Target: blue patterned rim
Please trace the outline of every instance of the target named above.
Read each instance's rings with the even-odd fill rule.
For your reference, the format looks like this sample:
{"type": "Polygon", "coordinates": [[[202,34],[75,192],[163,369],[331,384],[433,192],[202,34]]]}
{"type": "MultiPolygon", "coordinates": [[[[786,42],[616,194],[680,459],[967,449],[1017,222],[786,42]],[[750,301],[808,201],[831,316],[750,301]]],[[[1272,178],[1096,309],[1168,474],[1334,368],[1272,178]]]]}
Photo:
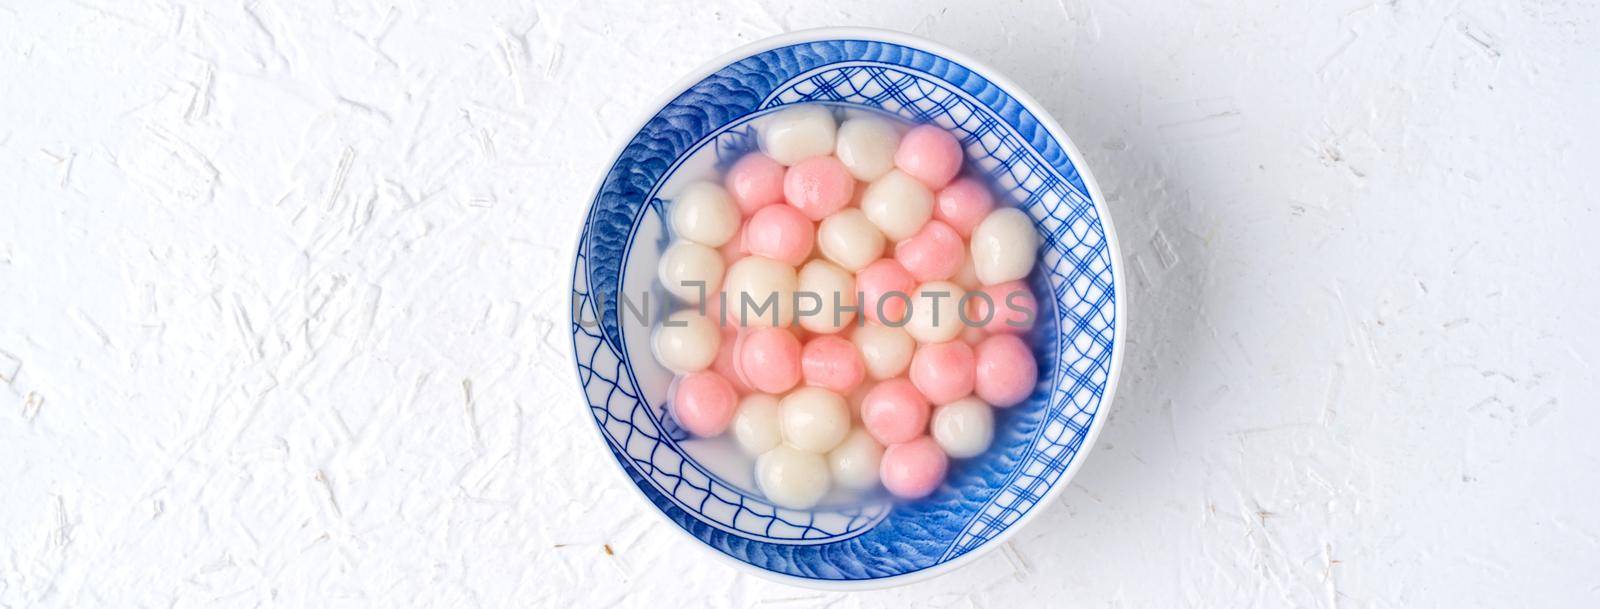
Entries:
{"type": "Polygon", "coordinates": [[[579,380],[600,434],[631,482],[676,527],[738,564],[790,583],[826,588],[894,586],[948,570],[995,546],[1063,488],[1100,429],[1122,358],[1121,326],[1125,308],[1115,239],[1092,179],[1079,169],[1081,156],[1034,103],[1003,79],[950,51],[901,34],[863,30],[824,30],[783,36],[742,49],[715,64],[652,115],[624,147],[602,180],[578,242],[573,277],[573,345],[579,380]],[[642,398],[619,322],[618,295],[637,227],[652,207],[660,211],[656,192],[689,153],[711,145],[720,157],[732,158],[755,141],[751,119],[779,107],[798,102],[820,102],[892,114],[916,123],[933,123],[958,134],[969,155],[968,172],[987,177],[999,193],[1030,215],[1043,238],[1040,260],[1030,282],[1041,303],[1040,322],[1028,338],[1039,358],[1041,383],[1028,401],[999,414],[994,447],[979,457],[954,463],[946,484],[930,497],[915,502],[800,511],[776,508],[755,494],[722,481],[695,462],[677,443],[683,439],[663,407],[642,398]]]}

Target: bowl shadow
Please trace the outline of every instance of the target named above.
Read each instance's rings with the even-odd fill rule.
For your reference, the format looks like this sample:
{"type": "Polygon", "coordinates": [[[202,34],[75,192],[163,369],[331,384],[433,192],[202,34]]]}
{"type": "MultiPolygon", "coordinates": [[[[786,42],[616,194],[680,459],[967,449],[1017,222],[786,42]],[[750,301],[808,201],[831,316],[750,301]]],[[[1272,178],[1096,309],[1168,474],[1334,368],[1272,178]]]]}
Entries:
{"type": "Polygon", "coordinates": [[[1023,561],[1036,565],[1070,562],[1073,556],[1094,555],[1110,548],[1086,547],[1083,543],[1114,538],[1090,533],[1129,526],[1130,506],[1112,504],[1151,494],[1173,468],[1181,436],[1172,401],[1186,369],[1176,364],[1191,360],[1214,332],[1203,315],[1202,302],[1219,297],[1224,286],[1208,277],[1214,262],[1195,228],[1205,221],[1180,176],[1159,130],[1140,123],[1139,85],[1128,81],[1139,73],[1139,66],[1082,66],[1093,75],[1073,73],[1074,66],[1011,57],[981,58],[1019,83],[1056,119],[1080,151],[1101,190],[1117,236],[1127,309],[1118,329],[1126,333],[1120,379],[1101,434],[1080,471],[1051,506],[1013,540],[1013,552],[1032,555],[1023,561]]]}

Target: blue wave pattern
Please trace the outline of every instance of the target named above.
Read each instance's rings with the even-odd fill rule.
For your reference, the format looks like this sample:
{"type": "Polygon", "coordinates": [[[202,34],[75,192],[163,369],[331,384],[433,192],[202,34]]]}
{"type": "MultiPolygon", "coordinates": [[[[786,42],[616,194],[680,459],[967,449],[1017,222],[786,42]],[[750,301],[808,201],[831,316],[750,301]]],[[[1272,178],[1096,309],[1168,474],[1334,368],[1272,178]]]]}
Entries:
{"type": "Polygon", "coordinates": [[[893,44],[870,41],[818,41],[766,51],[723,68],[676,97],[641,129],[605,178],[582,236],[574,279],[574,306],[601,319],[599,329],[573,326],[580,378],[597,421],[613,452],[636,485],[676,524],[718,551],[755,566],[795,577],[832,580],[892,577],[932,567],[980,547],[1029,512],[1065,472],[1085,440],[1106,388],[1116,327],[1113,271],[1103,226],[1074,165],[1045,127],[1014,99],[984,78],[942,57],[893,44]],[[660,435],[647,406],[638,398],[617,325],[616,291],[620,285],[623,257],[642,203],[678,157],[720,127],[760,109],[804,101],[823,101],[876,108],[919,122],[932,122],[959,134],[975,168],[1033,217],[1044,238],[1040,267],[1029,280],[1044,309],[1031,339],[1040,358],[1041,384],[1029,401],[1000,413],[994,449],[978,458],[958,462],[941,490],[924,500],[896,505],[890,513],[832,514],[833,534],[817,529],[814,515],[778,510],[717,484],[660,435]]]}
{"type": "MultiPolygon", "coordinates": [[[[658,504],[691,511],[715,527],[744,537],[776,543],[797,544],[825,543],[862,533],[887,515],[889,505],[881,503],[830,510],[805,511],[781,509],[717,479],[686,455],[677,443],[690,437],[664,409],[655,412],[641,396],[623,351],[612,350],[612,344],[594,330],[575,322],[574,346],[578,359],[578,375],[593,414],[614,454],[636,482],[658,504]]],[[[575,317],[580,320],[594,320],[597,307],[586,288],[575,279],[574,290],[575,317]]],[[[575,277],[582,277],[588,257],[580,255],[575,268],[575,277]]]]}
{"type": "MultiPolygon", "coordinates": [[[[1023,469],[991,503],[944,556],[945,560],[972,550],[1017,520],[1035,504],[1060,476],[1085,438],[1109,370],[1115,306],[1108,252],[1094,207],[1081,183],[1060,176],[1038,157],[1010,130],[974,100],[937,82],[891,66],[861,65],[821,69],[805,76],[769,97],[766,107],[806,102],[831,102],[876,107],[921,123],[935,124],[958,135],[971,162],[1001,191],[1016,199],[1046,235],[1041,254],[1050,279],[1032,286],[1036,293],[1053,293],[1073,342],[1059,360],[1072,364],[1055,368],[1056,378],[1070,380],[1052,396],[1048,424],[1036,439],[1023,469]]],[[[1036,352],[1053,353],[1035,337],[1036,352]]]]}

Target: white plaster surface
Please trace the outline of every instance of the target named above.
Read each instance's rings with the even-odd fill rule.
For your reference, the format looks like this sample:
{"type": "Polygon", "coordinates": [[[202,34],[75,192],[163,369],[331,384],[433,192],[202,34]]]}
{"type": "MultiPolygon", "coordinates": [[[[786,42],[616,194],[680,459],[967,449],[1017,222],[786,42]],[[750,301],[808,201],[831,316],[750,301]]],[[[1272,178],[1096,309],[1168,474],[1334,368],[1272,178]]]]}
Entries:
{"type": "Polygon", "coordinates": [[[1600,188],[1600,6],[1569,1],[1353,2],[768,2],[6,0],[0,3],[0,482],[0,607],[668,607],[703,601],[714,607],[1600,607],[1600,262],[1600,188]],[[655,520],[619,479],[590,429],[567,356],[568,251],[596,177],[651,99],[689,69],[739,44],[786,30],[847,23],[914,31],[987,61],[1036,95],[1079,143],[1105,190],[1121,236],[1132,301],[1129,355],[1110,424],[1072,488],[1005,548],[954,574],[907,588],[844,596],[790,588],[730,571],[655,520]]]}

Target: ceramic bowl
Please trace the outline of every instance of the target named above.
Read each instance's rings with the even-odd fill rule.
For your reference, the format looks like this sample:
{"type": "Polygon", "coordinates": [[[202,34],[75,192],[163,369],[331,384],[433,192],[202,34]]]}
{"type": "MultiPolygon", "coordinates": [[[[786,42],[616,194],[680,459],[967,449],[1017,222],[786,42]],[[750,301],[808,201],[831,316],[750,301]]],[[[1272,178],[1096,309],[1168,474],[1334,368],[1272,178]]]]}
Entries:
{"type": "Polygon", "coordinates": [[[623,145],[596,188],[574,257],[571,328],[578,380],[595,427],[627,480],[669,523],[739,569],[797,585],[831,589],[877,588],[903,584],[945,573],[1000,545],[1058,495],[1079,467],[1103,425],[1124,355],[1125,295],[1121,263],[1104,199],[1076,147],[1035,101],[998,73],[945,47],[904,34],[860,29],[826,29],[790,33],[755,43],[712,61],[670,89],[623,145]],[[662,293],[653,286],[658,257],[666,245],[665,207],[687,182],[714,175],[756,144],[761,118],[784,106],[804,102],[829,103],[839,115],[871,111],[938,126],[958,134],[968,155],[967,173],[988,178],[1004,202],[1028,212],[1043,243],[1030,282],[1040,301],[1039,322],[1028,337],[1039,360],[1039,384],[1026,403],[998,412],[994,444],[981,456],[954,462],[944,485],[928,498],[904,503],[879,498],[823,504],[811,510],[783,509],[766,502],[752,482],[748,464],[726,440],[694,440],[675,425],[665,406],[671,374],[654,361],[649,346],[650,327],[661,314],[662,293]]]}

